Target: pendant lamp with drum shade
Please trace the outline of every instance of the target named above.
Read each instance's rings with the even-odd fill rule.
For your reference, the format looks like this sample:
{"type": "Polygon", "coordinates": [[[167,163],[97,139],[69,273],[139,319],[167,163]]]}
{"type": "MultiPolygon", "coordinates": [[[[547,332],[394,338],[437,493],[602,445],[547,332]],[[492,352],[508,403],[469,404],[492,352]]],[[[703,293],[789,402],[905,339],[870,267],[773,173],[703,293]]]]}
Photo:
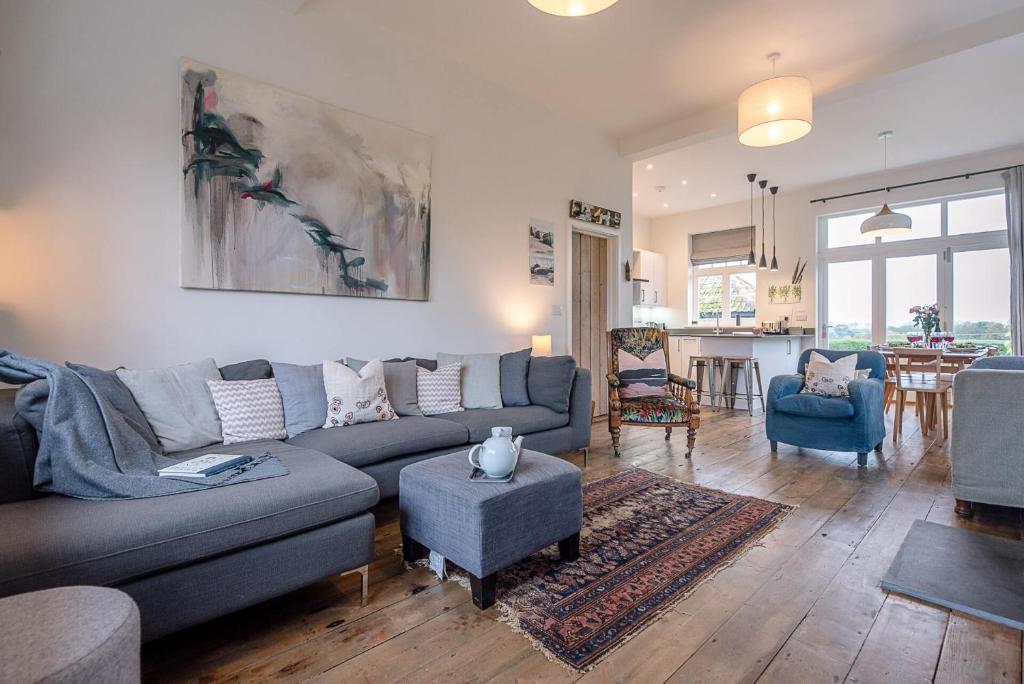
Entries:
{"type": "MultiPolygon", "coordinates": [[[[860,231],[862,235],[870,237],[880,237],[904,234],[912,228],[912,220],[910,216],[905,214],[894,212],[890,209],[887,203],[883,203],[881,210],[875,215],[865,220],[861,225],[860,231]]],[[[883,171],[887,170],[887,139],[893,135],[892,130],[879,132],[878,136],[883,142],[883,171]]]]}
{"type": "Polygon", "coordinates": [[[748,173],[747,178],[750,185],[750,251],[748,255],[747,265],[756,265],[755,255],[756,227],[754,223],[754,183],[756,179],[756,173],[748,173]]]}
{"type": "Polygon", "coordinates": [[[555,16],[576,17],[590,15],[602,11],[615,4],[619,0],[528,0],[531,5],[544,12],[555,16]]]}
{"type": "Polygon", "coordinates": [[[772,272],[777,272],[780,270],[778,261],[776,255],[777,240],[776,225],[776,197],[780,186],[773,186],[768,189],[772,196],[773,245],[773,255],[769,270],[772,272]]]}
{"type": "Polygon", "coordinates": [[[758,270],[766,270],[768,267],[765,250],[765,234],[766,230],[765,213],[765,189],[768,183],[769,182],[763,179],[758,182],[761,192],[762,224],[761,222],[762,242],[761,246],[762,250],[758,266],[758,270]]]}
{"type": "Polygon", "coordinates": [[[813,125],[813,93],[810,81],[802,76],[775,76],[775,64],[781,55],[776,52],[766,57],[772,62],[771,77],[750,86],[741,93],[738,100],[738,137],[741,144],[754,147],[766,147],[780,145],[797,140],[810,132],[813,125]]]}

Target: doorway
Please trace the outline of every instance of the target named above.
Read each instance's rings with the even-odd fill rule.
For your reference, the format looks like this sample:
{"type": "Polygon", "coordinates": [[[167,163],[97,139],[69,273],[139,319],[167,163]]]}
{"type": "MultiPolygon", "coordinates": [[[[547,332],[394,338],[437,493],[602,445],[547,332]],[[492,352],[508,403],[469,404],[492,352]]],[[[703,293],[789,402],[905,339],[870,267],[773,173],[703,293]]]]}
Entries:
{"type": "Polygon", "coordinates": [[[591,370],[593,381],[594,416],[605,416],[608,412],[608,395],[604,389],[604,379],[608,371],[607,334],[608,328],[608,239],[600,236],[572,231],[572,261],[571,266],[572,296],[571,305],[572,315],[571,350],[578,366],[591,370]]]}

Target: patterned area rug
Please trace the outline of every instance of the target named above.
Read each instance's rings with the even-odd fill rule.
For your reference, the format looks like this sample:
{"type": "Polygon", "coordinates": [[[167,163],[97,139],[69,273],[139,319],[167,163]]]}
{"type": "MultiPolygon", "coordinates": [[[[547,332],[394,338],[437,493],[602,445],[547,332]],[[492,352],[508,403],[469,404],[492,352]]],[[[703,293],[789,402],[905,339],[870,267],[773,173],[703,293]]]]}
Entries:
{"type": "Polygon", "coordinates": [[[499,574],[497,598],[502,620],[530,639],[548,657],[582,673],[658,619],[661,613],[694,591],[699,584],[736,559],[772,529],[792,510],[791,506],[700,487],[641,469],[632,469],[584,486],[584,517],[580,559],[573,563],[560,563],[556,546],[530,557],[499,574]]]}

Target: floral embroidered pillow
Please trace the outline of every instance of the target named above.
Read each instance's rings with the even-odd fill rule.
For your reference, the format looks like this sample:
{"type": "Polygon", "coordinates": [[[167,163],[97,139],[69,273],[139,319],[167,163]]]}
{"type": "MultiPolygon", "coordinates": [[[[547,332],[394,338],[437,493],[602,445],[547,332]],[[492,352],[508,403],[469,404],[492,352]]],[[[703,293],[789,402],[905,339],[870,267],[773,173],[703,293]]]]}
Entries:
{"type": "Polygon", "coordinates": [[[341,363],[330,361],[323,361],[323,375],[327,401],[327,415],[324,428],[347,426],[362,423],[390,420],[398,418],[387,396],[383,365],[380,360],[373,360],[368,363],[358,372],[341,363]]]}
{"type": "Polygon", "coordinates": [[[621,349],[617,350],[618,376],[621,383],[618,394],[622,398],[632,398],[663,397],[668,396],[667,373],[664,350],[659,348],[654,350],[645,357],[641,358],[631,354],[621,349]]]}
{"type": "Polygon", "coordinates": [[[827,397],[849,397],[849,384],[856,376],[857,355],[853,353],[831,362],[823,355],[812,351],[808,362],[805,368],[805,383],[801,393],[807,393],[827,397]]]}

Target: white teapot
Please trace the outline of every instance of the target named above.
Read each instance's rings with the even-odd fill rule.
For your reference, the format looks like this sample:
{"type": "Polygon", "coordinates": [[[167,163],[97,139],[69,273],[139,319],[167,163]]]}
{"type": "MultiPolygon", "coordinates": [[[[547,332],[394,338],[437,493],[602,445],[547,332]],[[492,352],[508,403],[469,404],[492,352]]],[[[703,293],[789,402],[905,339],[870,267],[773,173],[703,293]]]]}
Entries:
{"type": "Polygon", "coordinates": [[[473,446],[468,455],[469,461],[473,466],[481,469],[491,478],[504,478],[514,471],[520,454],[523,437],[518,437],[512,441],[512,427],[493,427],[491,431],[492,436],[483,443],[473,446]],[[474,460],[478,453],[478,459],[474,460]]]}

